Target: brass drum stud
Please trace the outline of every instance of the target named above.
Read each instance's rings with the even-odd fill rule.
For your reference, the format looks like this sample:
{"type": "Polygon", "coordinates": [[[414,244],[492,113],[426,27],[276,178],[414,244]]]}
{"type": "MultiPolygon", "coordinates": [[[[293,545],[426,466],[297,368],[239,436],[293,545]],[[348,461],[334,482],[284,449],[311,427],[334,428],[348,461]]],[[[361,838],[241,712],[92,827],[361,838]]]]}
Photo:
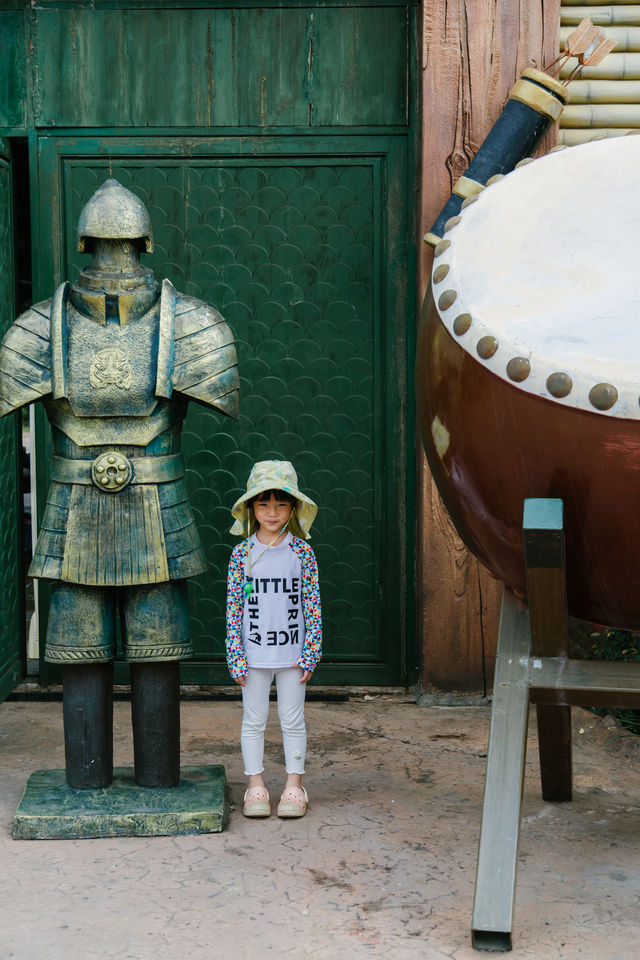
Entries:
{"type": "Polygon", "coordinates": [[[451,239],[443,239],[436,245],[434,253],[434,257],[438,257],[442,255],[451,245],[451,239]]]}
{"type": "Polygon", "coordinates": [[[448,309],[452,306],[456,299],[457,295],[456,291],[452,290],[448,290],[443,292],[438,301],[438,305],[440,309],[444,311],[448,309]]]}
{"type": "Polygon", "coordinates": [[[435,270],[433,274],[433,283],[440,283],[447,275],[450,269],[450,265],[446,264],[440,264],[435,270]]]}
{"type": "Polygon", "coordinates": [[[455,216],[446,221],[444,228],[444,231],[447,232],[460,223],[460,216],[455,216]]]}
{"type": "Polygon", "coordinates": [[[546,383],[547,388],[550,394],[555,397],[560,399],[565,397],[571,392],[573,385],[571,377],[567,374],[563,372],[555,372],[548,377],[546,383]]]}
{"type": "Polygon", "coordinates": [[[614,406],[618,399],[618,390],[611,384],[602,382],[594,386],[589,393],[589,400],[594,407],[599,410],[607,410],[614,406]]]}
{"type": "Polygon", "coordinates": [[[507,374],[512,381],[519,383],[525,381],[530,374],[531,370],[530,360],[524,357],[514,357],[507,363],[507,374]]]}
{"type": "Polygon", "coordinates": [[[479,356],[483,359],[490,359],[496,352],[498,348],[498,341],[492,336],[487,335],[481,338],[478,342],[476,349],[479,356]]]}
{"type": "Polygon", "coordinates": [[[453,327],[454,333],[458,336],[464,335],[469,329],[472,322],[472,318],[470,313],[462,313],[456,317],[453,323],[453,327]]]}

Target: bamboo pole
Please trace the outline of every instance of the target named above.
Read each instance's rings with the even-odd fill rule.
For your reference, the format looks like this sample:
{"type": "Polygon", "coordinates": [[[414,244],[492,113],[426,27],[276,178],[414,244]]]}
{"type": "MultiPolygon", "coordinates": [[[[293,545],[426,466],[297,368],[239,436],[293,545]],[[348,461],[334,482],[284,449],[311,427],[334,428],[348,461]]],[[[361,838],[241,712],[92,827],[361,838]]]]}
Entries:
{"type": "MultiPolygon", "coordinates": [[[[640,101],[634,104],[630,103],[583,104],[567,105],[563,113],[562,123],[563,129],[588,127],[597,128],[599,133],[601,128],[640,128],[640,101]]],[[[638,84],[638,92],[640,95],[640,84],[638,84]]]]}
{"type": "Polygon", "coordinates": [[[612,80],[576,80],[570,84],[570,105],[591,103],[596,104],[635,104],[640,103],[640,81],[630,80],[626,81],[612,80]]]}
{"type": "Polygon", "coordinates": [[[611,137],[615,137],[638,133],[637,129],[631,128],[602,128],[598,129],[590,128],[563,129],[560,130],[559,142],[563,145],[568,146],[573,146],[593,140],[611,137]]]}
{"type": "Polygon", "coordinates": [[[565,0],[561,13],[561,22],[563,26],[576,25],[586,16],[590,17],[594,25],[603,27],[628,25],[635,26],[640,22],[640,5],[636,3],[631,4],[619,3],[612,5],[586,5],[583,1],[580,5],[572,6],[565,0]]]}
{"type": "MultiPolygon", "coordinates": [[[[640,50],[640,16],[635,25],[607,27],[606,32],[607,38],[616,42],[616,53],[632,52],[640,50]]],[[[572,32],[575,27],[568,25],[563,25],[560,32],[560,36],[561,46],[564,46],[566,39],[572,32]]],[[[566,23],[565,19],[562,23],[566,23]]]]}
{"type": "MultiPolygon", "coordinates": [[[[598,66],[585,67],[581,73],[581,79],[606,79],[617,80],[640,79],[640,53],[618,53],[612,52],[598,66]]],[[[561,71],[561,79],[566,79],[574,68],[570,64],[561,71]]]]}

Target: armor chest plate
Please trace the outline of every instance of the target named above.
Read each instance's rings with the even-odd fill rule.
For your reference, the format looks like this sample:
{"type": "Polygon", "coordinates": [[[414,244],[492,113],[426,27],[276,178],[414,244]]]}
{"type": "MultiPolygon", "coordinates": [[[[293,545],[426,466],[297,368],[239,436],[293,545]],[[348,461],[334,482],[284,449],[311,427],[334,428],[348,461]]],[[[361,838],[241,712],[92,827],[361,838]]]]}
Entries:
{"type": "Polygon", "coordinates": [[[148,417],[157,405],[155,392],[158,344],[158,307],[154,306],[148,313],[122,326],[118,321],[97,322],[79,312],[69,302],[68,315],[66,364],[68,401],[76,417],[148,417]]]}

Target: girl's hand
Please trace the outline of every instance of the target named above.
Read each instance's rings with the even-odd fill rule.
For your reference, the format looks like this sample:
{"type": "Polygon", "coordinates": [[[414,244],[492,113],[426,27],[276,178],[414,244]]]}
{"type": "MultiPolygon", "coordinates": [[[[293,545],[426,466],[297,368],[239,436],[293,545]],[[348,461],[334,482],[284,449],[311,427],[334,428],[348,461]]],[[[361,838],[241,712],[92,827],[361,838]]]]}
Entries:
{"type": "Polygon", "coordinates": [[[311,677],[312,675],[312,671],[306,670],[304,670],[300,680],[301,683],[307,683],[311,677]]]}
{"type": "Polygon", "coordinates": [[[235,682],[241,686],[242,687],[246,686],[246,674],[245,676],[234,678],[235,682]]]}

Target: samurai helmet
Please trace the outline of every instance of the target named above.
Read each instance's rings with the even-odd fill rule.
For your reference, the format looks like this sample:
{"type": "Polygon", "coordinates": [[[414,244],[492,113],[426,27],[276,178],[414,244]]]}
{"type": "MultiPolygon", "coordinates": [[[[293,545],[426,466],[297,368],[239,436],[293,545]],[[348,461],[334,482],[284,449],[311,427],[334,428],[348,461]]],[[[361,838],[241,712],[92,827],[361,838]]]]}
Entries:
{"type": "Polygon", "coordinates": [[[114,179],[107,179],[96,191],[82,209],[78,223],[78,252],[87,252],[86,243],[89,239],[143,240],[145,252],[153,252],[153,232],[150,218],[146,208],[140,199],[114,179]]]}

